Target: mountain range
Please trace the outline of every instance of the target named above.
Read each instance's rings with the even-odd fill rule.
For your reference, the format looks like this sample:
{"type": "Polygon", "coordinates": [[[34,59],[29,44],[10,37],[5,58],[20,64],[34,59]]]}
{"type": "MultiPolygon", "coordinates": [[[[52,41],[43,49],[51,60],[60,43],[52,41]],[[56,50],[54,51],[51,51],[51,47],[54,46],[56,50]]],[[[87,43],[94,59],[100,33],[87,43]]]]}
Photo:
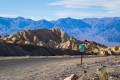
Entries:
{"type": "Polygon", "coordinates": [[[61,18],[57,20],[51,21],[45,20],[41,20],[35,21],[31,19],[26,19],[22,17],[12,18],[10,18],[0,17],[0,35],[3,36],[16,33],[17,32],[22,31],[28,29],[34,30],[35,29],[45,28],[47,29],[56,28],[60,29],[64,31],[69,35],[72,37],[74,37],[79,40],[79,39],[82,40],[87,40],[94,41],[104,44],[108,46],[112,46],[119,45],[120,43],[120,17],[114,17],[98,18],[89,18],[79,19],[69,18],[71,17],[65,18],[61,18]]]}

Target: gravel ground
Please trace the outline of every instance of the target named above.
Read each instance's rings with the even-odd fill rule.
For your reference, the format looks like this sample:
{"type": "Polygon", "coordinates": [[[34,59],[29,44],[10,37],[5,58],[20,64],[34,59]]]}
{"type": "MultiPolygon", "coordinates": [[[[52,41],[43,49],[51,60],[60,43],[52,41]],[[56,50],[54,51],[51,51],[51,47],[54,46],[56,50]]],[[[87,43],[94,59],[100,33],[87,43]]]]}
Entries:
{"type": "MultiPolygon", "coordinates": [[[[0,80],[62,80],[66,77],[72,74],[76,74],[78,76],[79,80],[83,80],[84,76],[87,80],[87,77],[90,78],[94,77],[94,73],[95,73],[97,69],[104,65],[104,66],[108,66],[105,68],[110,68],[114,69],[116,75],[113,75],[113,72],[109,73],[109,75],[114,76],[118,75],[119,74],[120,62],[119,64],[120,57],[108,56],[110,57],[100,57],[88,58],[84,58],[84,63],[81,67],[80,62],[80,58],[54,58],[36,58],[24,59],[4,60],[0,60],[0,80]],[[87,73],[84,73],[84,71],[87,71],[87,73]]],[[[120,76],[116,76],[119,78],[115,80],[120,80],[119,77],[120,76]]]]}

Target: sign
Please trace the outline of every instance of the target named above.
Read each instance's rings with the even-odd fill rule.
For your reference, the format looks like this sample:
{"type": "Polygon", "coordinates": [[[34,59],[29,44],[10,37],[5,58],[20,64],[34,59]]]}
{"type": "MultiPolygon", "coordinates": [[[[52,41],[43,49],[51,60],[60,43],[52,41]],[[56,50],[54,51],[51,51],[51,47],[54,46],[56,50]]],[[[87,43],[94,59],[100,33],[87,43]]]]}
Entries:
{"type": "Polygon", "coordinates": [[[80,52],[84,52],[86,47],[85,46],[84,44],[80,44],[79,46],[80,52]]]}

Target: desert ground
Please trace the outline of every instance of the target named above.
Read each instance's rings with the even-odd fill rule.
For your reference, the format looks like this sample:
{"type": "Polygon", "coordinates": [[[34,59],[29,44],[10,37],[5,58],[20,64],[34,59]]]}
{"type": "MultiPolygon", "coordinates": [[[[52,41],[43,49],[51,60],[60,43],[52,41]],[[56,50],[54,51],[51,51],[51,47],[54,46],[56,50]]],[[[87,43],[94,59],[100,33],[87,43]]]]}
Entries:
{"type": "Polygon", "coordinates": [[[64,79],[72,74],[75,74],[76,76],[76,80],[103,80],[98,77],[101,76],[100,72],[103,73],[103,77],[106,71],[109,79],[110,80],[120,80],[120,56],[107,56],[103,57],[87,57],[83,59],[83,65],[80,64],[80,57],[45,57],[27,58],[19,59],[5,58],[4,60],[4,57],[0,58],[0,80],[64,80],[64,79]]]}

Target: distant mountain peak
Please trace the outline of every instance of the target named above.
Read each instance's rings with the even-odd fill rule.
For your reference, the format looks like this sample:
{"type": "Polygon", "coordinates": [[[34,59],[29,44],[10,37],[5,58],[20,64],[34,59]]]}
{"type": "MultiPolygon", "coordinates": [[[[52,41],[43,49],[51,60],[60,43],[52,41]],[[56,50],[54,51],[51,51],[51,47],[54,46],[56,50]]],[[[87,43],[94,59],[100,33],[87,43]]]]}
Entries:
{"type": "Polygon", "coordinates": [[[69,17],[63,18],[57,19],[59,20],[52,21],[44,20],[46,19],[36,21],[31,19],[27,19],[23,17],[10,18],[0,17],[0,35],[6,35],[15,33],[19,31],[22,31],[26,29],[31,29],[31,30],[43,28],[49,29],[53,28],[57,28],[61,29],[66,32],[72,37],[72,36],[77,38],[78,40],[79,38],[85,40],[83,39],[91,40],[103,43],[107,45],[109,44],[114,45],[119,44],[120,42],[120,37],[119,39],[120,31],[120,17],[112,17],[96,18],[91,18],[77,19],[69,17]]]}

